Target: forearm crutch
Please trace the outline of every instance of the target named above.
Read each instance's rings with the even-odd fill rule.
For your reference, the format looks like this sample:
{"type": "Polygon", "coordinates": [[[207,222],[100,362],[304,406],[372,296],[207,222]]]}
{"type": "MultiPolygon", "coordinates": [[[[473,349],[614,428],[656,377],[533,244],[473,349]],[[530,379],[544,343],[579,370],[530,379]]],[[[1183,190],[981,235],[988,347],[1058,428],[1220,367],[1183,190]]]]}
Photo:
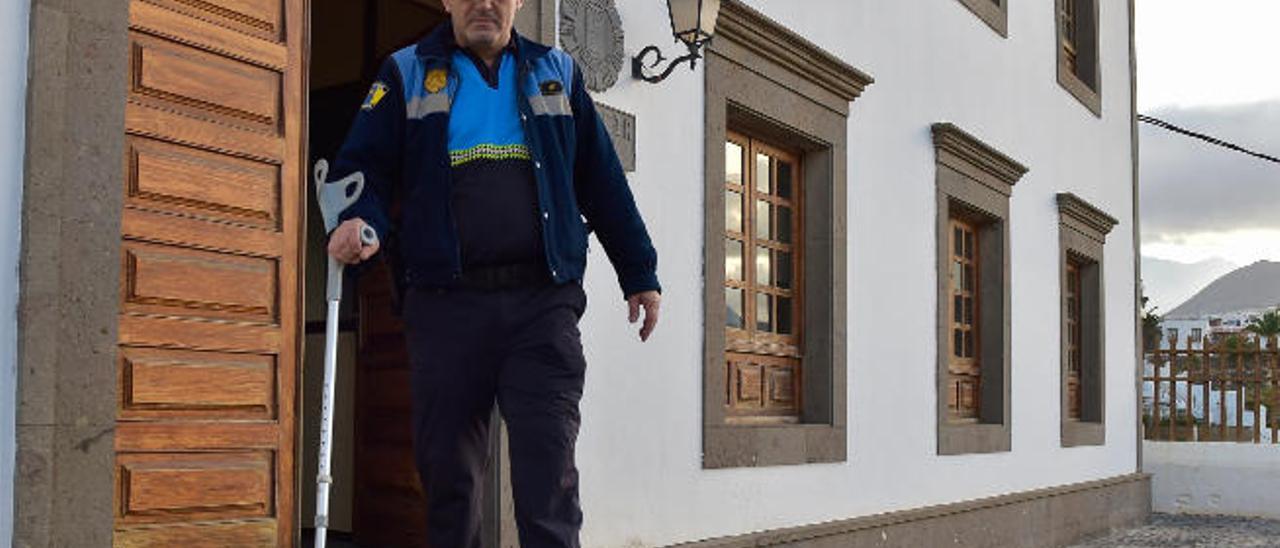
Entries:
{"type": "MultiPolygon", "coordinates": [[[[326,290],[327,309],[324,363],[324,382],[322,392],[315,521],[315,548],[324,548],[327,540],[329,493],[332,482],[331,469],[331,448],[337,360],[338,325],[344,265],[329,255],[326,290]]],[[[317,198],[327,234],[331,233],[338,225],[340,213],[359,199],[365,183],[363,173],[357,172],[335,182],[327,182],[328,164],[322,159],[317,162],[314,170],[317,198]]],[[[373,245],[378,241],[376,232],[367,224],[361,227],[360,238],[362,245],[373,245]]]]}

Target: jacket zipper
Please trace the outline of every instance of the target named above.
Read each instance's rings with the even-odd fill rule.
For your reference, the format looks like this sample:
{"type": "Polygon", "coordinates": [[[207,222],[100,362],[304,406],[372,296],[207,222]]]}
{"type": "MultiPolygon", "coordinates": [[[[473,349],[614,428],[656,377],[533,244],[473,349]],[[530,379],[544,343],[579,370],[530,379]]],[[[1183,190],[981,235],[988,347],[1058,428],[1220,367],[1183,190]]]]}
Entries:
{"type": "Polygon", "coordinates": [[[554,265],[549,234],[550,224],[542,195],[545,186],[542,181],[541,156],[540,147],[536,143],[537,139],[530,128],[531,124],[529,119],[533,113],[527,96],[524,92],[523,84],[530,75],[529,64],[525,61],[519,63],[520,70],[516,86],[518,110],[520,111],[522,129],[531,154],[534,165],[535,187],[535,197],[539,220],[542,224],[541,236],[544,244],[544,256],[548,270],[555,282],[558,272],[554,265]]]}
{"type": "Polygon", "coordinates": [[[458,91],[457,87],[450,89],[448,82],[452,79],[460,88],[460,81],[455,74],[452,59],[448,59],[447,64],[446,93],[449,93],[448,99],[450,107],[445,120],[446,136],[442,141],[444,163],[447,192],[446,205],[451,226],[454,252],[453,278],[457,280],[461,279],[463,266],[461,256],[459,231],[454,210],[454,181],[452,175],[452,164],[449,150],[447,133],[450,120],[452,116],[452,105],[455,95],[458,91]]]}

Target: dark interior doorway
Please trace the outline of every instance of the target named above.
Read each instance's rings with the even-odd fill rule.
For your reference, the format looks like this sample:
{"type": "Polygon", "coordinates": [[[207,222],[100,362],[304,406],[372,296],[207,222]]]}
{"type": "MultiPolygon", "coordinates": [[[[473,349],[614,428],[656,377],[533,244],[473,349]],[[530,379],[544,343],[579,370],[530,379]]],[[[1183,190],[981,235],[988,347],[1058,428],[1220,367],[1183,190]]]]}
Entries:
{"type": "MultiPolygon", "coordinates": [[[[343,299],[332,463],[334,480],[330,500],[330,546],[393,547],[420,547],[424,544],[426,511],[412,458],[409,417],[408,367],[401,326],[390,310],[390,277],[384,264],[362,271],[356,283],[349,283],[343,299]]],[[[395,51],[418,40],[447,17],[438,0],[311,0],[311,27],[309,113],[309,166],[322,158],[332,161],[383,61],[395,51]]],[[[312,541],[314,514],[320,392],[323,378],[325,235],[313,195],[308,198],[307,281],[305,296],[306,340],[300,425],[300,513],[304,546],[312,541]]]]}

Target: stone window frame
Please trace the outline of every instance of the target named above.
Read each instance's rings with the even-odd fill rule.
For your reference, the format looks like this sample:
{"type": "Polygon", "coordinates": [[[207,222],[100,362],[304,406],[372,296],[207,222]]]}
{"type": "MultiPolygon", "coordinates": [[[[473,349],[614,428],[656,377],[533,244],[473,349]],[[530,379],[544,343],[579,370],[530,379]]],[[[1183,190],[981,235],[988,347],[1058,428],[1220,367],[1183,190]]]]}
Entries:
{"type": "Polygon", "coordinates": [[[1008,4],[1011,0],[957,0],[962,4],[1003,38],[1008,38],[1008,4]]]}
{"type": "Polygon", "coordinates": [[[704,300],[703,468],[711,469],[845,461],[847,452],[846,300],[847,132],[849,105],[874,79],[737,0],[725,0],[719,17],[717,36],[707,52],[705,68],[704,205],[704,300]],[[802,407],[798,424],[735,424],[726,420],[724,261],[724,142],[730,129],[791,147],[801,154],[802,185],[810,204],[802,231],[805,245],[804,316],[802,407]]]}
{"type": "Polygon", "coordinates": [[[1027,168],[953,124],[943,122],[931,126],[937,165],[936,187],[937,217],[936,243],[937,311],[937,453],[943,455],[1002,452],[1011,450],[1011,396],[1010,392],[1011,324],[1009,229],[1010,201],[1014,184],[1027,172],[1027,168]],[[948,245],[951,219],[958,214],[981,221],[978,244],[982,250],[979,279],[979,298],[981,302],[979,325],[981,371],[984,381],[981,386],[979,417],[976,421],[954,421],[950,419],[947,402],[950,328],[948,303],[950,298],[948,278],[950,254],[948,245]]]}
{"type": "Polygon", "coordinates": [[[1118,224],[1117,220],[1074,194],[1065,192],[1057,194],[1060,239],[1059,268],[1061,275],[1061,335],[1062,339],[1061,362],[1061,445],[1065,447],[1105,445],[1105,315],[1103,311],[1105,301],[1104,274],[1104,247],[1106,235],[1118,224]],[[1080,303],[1081,313],[1081,418],[1070,419],[1068,387],[1069,368],[1066,295],[1068,282],[1066,272],[1068,261],[1076,261],[1081,271],[1080,303]]]}
{"type": "Polygon", "coordinates": [[[1097,117],[1102,117],[1101,88],[1100,37],[1100,0],[1055,0],[1054,18],[1057,77],[1059,84],[1097,117]],[[1081,20],[1084,24],[1077,27],[1077,63],[1084,62],[1084,71],[1092,77],[1092,82],[1085,81],[1069,67],[1064,49],[1063,25],[1061,20],[1063,7],[1066,2],[1075,2],[1077,18],[1082,14],[1087,17],[1081,20]]]}

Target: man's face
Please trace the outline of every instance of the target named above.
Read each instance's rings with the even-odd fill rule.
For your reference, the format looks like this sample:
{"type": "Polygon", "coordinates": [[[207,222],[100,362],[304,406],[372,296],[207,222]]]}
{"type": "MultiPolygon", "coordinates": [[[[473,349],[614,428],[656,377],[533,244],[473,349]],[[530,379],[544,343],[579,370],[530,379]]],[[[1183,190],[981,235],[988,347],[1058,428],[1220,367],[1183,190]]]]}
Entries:
{"type": "Polygon", "coordinates": [[[443,0],[445,9],[450,15],[459,44],[464,47],[480,49],[493,49],[503,46],[510,37],[516,13],[523,4],[524,0],[443,0]]]}

